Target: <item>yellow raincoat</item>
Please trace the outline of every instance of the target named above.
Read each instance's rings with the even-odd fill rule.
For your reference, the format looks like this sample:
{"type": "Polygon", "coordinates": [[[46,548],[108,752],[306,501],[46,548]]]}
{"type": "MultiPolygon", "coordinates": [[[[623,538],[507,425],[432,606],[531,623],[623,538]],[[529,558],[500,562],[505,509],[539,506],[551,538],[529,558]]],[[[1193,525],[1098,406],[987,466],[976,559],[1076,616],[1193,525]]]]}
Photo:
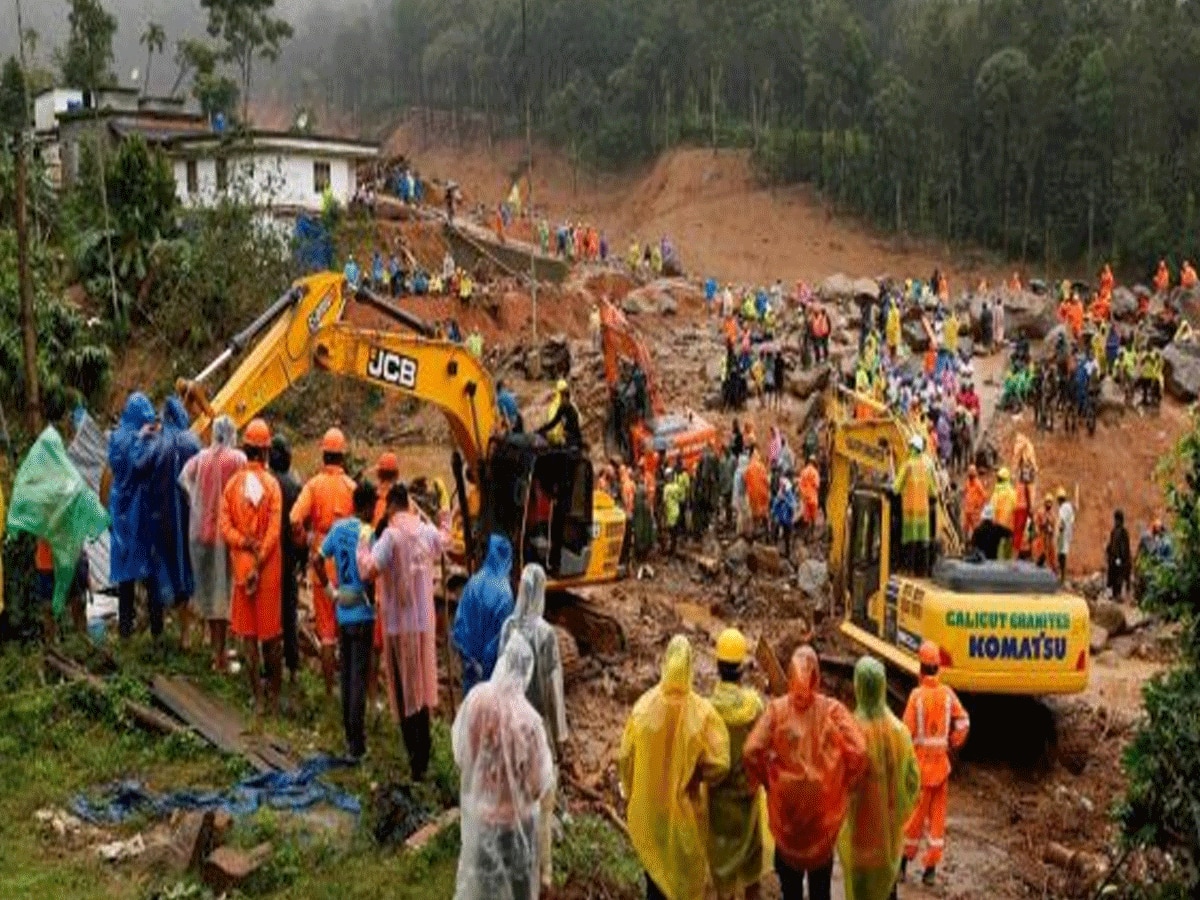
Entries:
{"type": "MultiPolygon", "coordinates": [[[[561,422],[546,433],[546,439],[552,445],[557,446],[561,446],[565,444],[565,430],[564,426],[561,422]]],[[[556,391],[547,410],[547,422],[552,421],[556,415],[563,400],[561,392],[556,391]]]]}
{"type": "Polygon", "coordinates": [[[709,877],[706,849],[707,814],[701,785],[721,779],[730,768],[730,747],[727,729],[712,704],[692,691],[692,649],[686,637],[678,635],[671,639],[665,654],[660,683],[639,698],[625,727],[618,764],[622,790],[627,800],[627,821],[633,846],[644,869],[669,900],[702,900],[709,877]]]}
{"type": "Polygon", "coordinates": [[[866,739],[868,770],[852,791],[846,817],[838,839],[838,853],[845,876],[845,900],[886,900],[896,882],[903,850],[905,825],[915,807],[920,789],[920,775],[910,735],[902,722],[891,713],[885,702],[886,676],[883,664],[870,657],[862,657],[855,666],[854,681],[857,704],[855,717],[866,739]]]}
{"type": "Polygon", "coordinates": [[[885,337],[887,346],[893,354],[897,352],[900,344],[902,327],[900,311],[897,305],[894,303],[889,306],[885,324],[885,337]]]}
{"type": "Polygon", "coordinates": [[[756,883],[773,867],[773,840],[769,830],[765,791],[761,788],[751,789],[742,761],[742,751],[746,738],[766,707],[756,691],[728,682],[717,682],[710,700],[727,728],[730,742],[731,764],[729,775],[709,787],[709,812],[708,858],[719,897],[733,896],[756,883]]]}

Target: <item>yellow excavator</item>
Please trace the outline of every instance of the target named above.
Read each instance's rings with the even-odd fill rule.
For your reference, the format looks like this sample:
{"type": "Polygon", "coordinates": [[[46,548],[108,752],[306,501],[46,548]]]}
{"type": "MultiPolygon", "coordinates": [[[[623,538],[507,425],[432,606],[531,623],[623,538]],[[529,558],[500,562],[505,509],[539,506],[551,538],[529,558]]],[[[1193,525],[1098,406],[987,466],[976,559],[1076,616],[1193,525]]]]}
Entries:
{"type": "Polygon", "coordinates": [[[963,558],[965,542],[951,513],[949,476],[938,466],[938,488],[931,526],[939,559],[930,577],[918,578],[899,571],[901,516],[899,499],[892,490],[895,473],[906,457],[915,427],[872,399],[839,386],[832,389],[826,404],[831,433],[830,474],[826,508],[832,535],[829,561],[835,601],[845,607],[840,631],[858,646],[912,677],[919,673],[918,649],[926,638],[940,647],[943,680],[957,690],[981,694],[1042,695],[1083,692],[1089,680],[1090,617],[1086,601],[1062,591],[1053,572],[1026,562],[997,562],[963,558]]]}
{"type": "Polygon", "coordinates": [[[425,322],[367,289],[353,290],[340,273],[322,273],[299,280],[228,344],[227,348],[195,378],[176,385],[193,416],[195,432],[206,435],[215,416],[228,415],[240,429],[285,391],[316,369],[359,380],[437,406],[446,416],[453,438],[452,469],[458,496],[461,557],[469,570],[479,564],[488,533],[501,532],[512,541],[517,573],[526,562],[539,562],[546,568],[551,589],[562,590],[614,580],[621,575],[619,561],[626,530],[626,516],[607,493],[595,490],[591,461],[579,451],[549,446],[536,435],[509,433],[500,428],[494,382],[480,360],[457,343],[437,339],[425,322]],[[344,320],[347,310],[354,302],[370,306],[410,332],[364,329],[344,320]],[[216,395],[209,399],[204,385],[237,356],[244,357],[216,395]],[[473,514],[468,482],[478,497],[478,517],[473,514]]]}

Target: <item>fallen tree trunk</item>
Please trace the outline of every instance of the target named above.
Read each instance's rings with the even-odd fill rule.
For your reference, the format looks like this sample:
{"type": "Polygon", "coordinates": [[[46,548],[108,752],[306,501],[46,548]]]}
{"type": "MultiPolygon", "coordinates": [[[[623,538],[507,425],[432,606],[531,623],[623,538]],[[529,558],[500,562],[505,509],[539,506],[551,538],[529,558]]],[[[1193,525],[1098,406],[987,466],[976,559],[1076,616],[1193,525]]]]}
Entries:
{"type": "MultiPolygon", "coordinates": [[[[124,698],[121,702],[123,708],[138,722],[145,727],[166,734],[188,733],[190,729],[164,714],[144,705],[124,698]]],[[[102,679],[88,672],[72,660],[50,649],[45,656],[45,663],[57,672],[70,680],[83,683],[102,694],[107,694],[107,689],[102,679]]]]}

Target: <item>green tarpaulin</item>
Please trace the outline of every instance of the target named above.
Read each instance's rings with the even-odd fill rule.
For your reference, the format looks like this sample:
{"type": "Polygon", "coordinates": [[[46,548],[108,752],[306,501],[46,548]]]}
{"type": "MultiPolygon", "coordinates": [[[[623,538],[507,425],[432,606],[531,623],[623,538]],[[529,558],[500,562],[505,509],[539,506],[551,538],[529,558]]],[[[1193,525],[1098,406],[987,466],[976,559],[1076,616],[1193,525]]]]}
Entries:
{"type": "Polygon", "coordinates": [[[108,516],[97,495],[87,484],[69,459],[61,437],[52,426],[44,430],[25,457],[17,473],[7,517],[7,530],[27,532],[48,542],[53,552],[55,584],[53,606],[56,617],[62,614],[84,543],[101,535],[108,526],[108,516]]]}

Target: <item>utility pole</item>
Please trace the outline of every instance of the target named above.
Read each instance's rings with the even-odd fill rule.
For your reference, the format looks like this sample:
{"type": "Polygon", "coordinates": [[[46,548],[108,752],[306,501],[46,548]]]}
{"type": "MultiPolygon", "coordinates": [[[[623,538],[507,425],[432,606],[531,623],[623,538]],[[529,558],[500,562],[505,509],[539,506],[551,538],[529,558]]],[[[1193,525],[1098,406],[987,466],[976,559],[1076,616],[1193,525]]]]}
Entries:
{"type": "Polygon", "coordinates": [[[522,56],[524,72],[526,148],[527,154],[527,178],[528,188],[526,202],[531,229],[530,240],[530,274],[532,317],[532,341],[535,361],[533,371],[535,378],[541,375],[541,357],[538,339],[538,296],[536,265],[536,255],[537,237],[534,215],[533,159],[531,113],[531,81],[526,39],[526,0],[521,1],[522,41],[522,56]]]}
{"type": "Polygon", "coordinates": [[[25,142],[29,111],[27,78],[24,60],[24,33],[20,0],[16,0],[18,39],[25,107],[20,128],[16,136],[16,164],[15,209],[17,234],[19,301],[23,345],[26,394],[25,403],[27,424],[32,438],[40,431],[41,421],[40,394],[37,367],[37,338],[30,264],[27,213],[27,183],[28,177],[25,142]]]}

